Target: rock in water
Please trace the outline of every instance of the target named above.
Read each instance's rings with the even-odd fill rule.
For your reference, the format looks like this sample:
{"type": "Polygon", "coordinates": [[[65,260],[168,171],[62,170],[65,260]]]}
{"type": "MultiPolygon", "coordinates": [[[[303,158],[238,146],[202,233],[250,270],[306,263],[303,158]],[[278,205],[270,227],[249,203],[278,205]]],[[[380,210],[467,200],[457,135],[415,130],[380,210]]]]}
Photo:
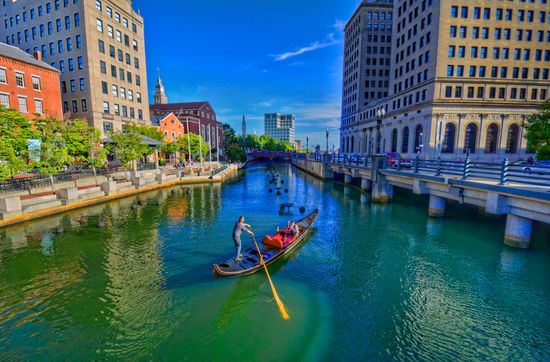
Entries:
{"type": "Polygon", "coordinates": [[[98,220],[97,227],[100,228],[104,228],[106,225],[106,223],[104,219],[103,218],[99,218],[98,220]]]}
{"type": "Polygon", "coordinates": [[[57,233],[60,234],[64,233],[64,228],[61,226],[59,226],[56,230],[57,233]]]}
{"type": "Polygon", "coordinates": [[[302,207],[300,207],[299,211],[301,212],[299,213],[303,213],[301,214],[305,213],[305,208],[303,205],[302,207]]]}
{"type": "Polygon", "coordinates": [[[138,207],[138,205],[136,204],[132,204],[131,207],[132,210],[136,210],[138,207]]]}

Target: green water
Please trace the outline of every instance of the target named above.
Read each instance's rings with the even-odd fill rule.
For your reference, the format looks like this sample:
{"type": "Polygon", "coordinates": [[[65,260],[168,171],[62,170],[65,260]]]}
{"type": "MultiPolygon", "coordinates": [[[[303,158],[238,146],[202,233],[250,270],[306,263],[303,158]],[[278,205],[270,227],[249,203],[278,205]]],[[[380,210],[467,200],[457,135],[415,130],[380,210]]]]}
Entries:
{"type": "Polygon", "coordinates": [[[548,228],[537,226],[531,251],[519,251],[502,246],[504,219],[480,215],[476,209],[450,205],[447,219],[428,219],[426,199],[402,192],[388,205],[370,205],[360,191],[335,184],[324,184],[283,164],[276,167],[290,191],[279,196],[269,193],[266,168],[258,167],[224,185],[205,185],[164,190],[141,196],[148,203],[133,210],[134,199],[126,199],[0,231],[0,360],[192,360],[197,361],[230,360],[475,360],[486,359],[506,361],[550,360],[550,241],[548,228]],[[278,216],[278,204],[290,201],[309,210],[318,205],[322,208],[313,233],[295,253],[271,267],[272,277],[292,319],[282,321],[263,272],[243,278],[214,279],[210,267],[235,252],[229,236],[235,219],[243,213],[259,235],[270,232],[275,225],[300,216],[295,206],[293,216],[278,216]],[[82,226],[70,220],[88,214],[89,222],[82,226]],[[108,224],[101,229],[96,226],[100,215],[108,224]],[[64,234],[51,232],[63,224],[64,234]]]}

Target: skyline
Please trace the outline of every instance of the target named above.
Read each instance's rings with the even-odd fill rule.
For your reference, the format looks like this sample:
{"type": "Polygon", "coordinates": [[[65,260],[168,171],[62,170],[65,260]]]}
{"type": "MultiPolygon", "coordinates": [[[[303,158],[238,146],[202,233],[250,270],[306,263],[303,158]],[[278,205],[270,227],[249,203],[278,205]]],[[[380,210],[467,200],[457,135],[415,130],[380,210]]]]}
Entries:
{"type": "Polygon", "coordinates": [[[343,45],[343,28],[345,21],[355,10],[360,1],[348,0],[341,3],[304,1],[297,5],[288,0],[257,2],[243,0],[230,5],[222,1],[212,0],[199,3],[166,1],[161,17],[158,8],[154,3],[138,0],[133,5],[144,16],[149,96],[152,101],[159,67],[169,102],[210,101],[220,122],[229,123],[240,135],[242,116],[246,116],[248,133],[264,134],[264,113],[294,113],[296,117],[296,137],[305,144],[305,137],[309,137],[310,145],[325,145],[325,128],[330,130],[329,147],[339,147],[343,45]],[[206,29],[203,24],[212,24],[212,29],[223,29],[219,31],[206,29]],[[173,44],[184,44],[175,49],[173,44]]]}

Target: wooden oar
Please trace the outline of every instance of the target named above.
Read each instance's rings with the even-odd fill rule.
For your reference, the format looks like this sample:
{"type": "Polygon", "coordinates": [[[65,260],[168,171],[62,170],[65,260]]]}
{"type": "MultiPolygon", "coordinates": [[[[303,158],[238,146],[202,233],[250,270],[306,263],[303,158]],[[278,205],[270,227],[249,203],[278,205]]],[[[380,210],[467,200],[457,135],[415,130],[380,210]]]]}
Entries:
{"type": "Polygon", "coordinates": [[[283,319],[288,320],[290,317],[284,305],[280,299],[273,283],[270,277],[269,273],[258,244],[255,238],[254,234],[252,234],[252,237],[260,258],[260,260],[264,268],[274,296],[276,302],[280,310],[283,319]]]}

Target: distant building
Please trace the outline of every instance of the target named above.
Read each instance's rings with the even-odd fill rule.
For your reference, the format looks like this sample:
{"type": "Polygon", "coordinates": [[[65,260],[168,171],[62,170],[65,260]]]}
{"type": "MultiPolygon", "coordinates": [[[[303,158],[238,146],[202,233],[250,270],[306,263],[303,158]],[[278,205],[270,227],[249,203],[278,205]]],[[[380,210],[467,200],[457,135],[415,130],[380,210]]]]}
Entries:
{"type": "Polygon", "coordinates": [[[41,52],[36,52],[33,57],[16,47],[0,43],[0,104],[8,108],[14,108],[30,118],[44,115],[59,119],[62,119],[61,93],[59,79],[60,72],[41,60],[41,52]]]}
{"type": "Polygon", "coordinates": [[[270,113],[264,115],[264,132],[269,136],[275,139],[290,142],[290,144],[294,146],[295,142],[295,114],[282,115],[278,113],[270,113]]]}
{"type": "Polygon", "coordinates": [[[154,96],[154,103],[157,104],[168,104],[168,98],[165,92],[164,86],[161,79],[160,74],[160,70],[158,75],[157,82],[157,83],[154,96]]]}
{"type": "Polygon", "coordinates": [[[300,140],[295,140],[295,145],[296,151],[301,151],[302,149],[302,141],[300,140]]]}
{"type": "Polygon", "coordinates": [[[242,136],[245,137],[247,136],[247,130],[245,117],[243,114],[242,127],[242,136]]]}
{"type": "Polygon", "coordinates": [[[148,94],[146,70],[144,28],[142,16],[134,10],[130,0],[63,1],[21,0],[19,1],[4,1],[0,6],[0,14],[4,20],[0,40],[24,50],[30,54],[40,50],[44,61],[60,71],[62,105],[65,118],[78,118],[84,120],[105,133],[115,129],[121,130],[124,123],[149,124],[148,94]]]}
{"type": "Polygon", "coordinates": [[[184,131],[199,135],[211,146],[213,158],[215,158],[218,151],[223,155],[224,134],[223,129],[223,125],[217,121],[216,113],[208,102],[204,101],[202,102],[172,103],[168,104],[156,104],[150,105],[150,111],[152,116],[165,116],[172,113],[178,118],[184,127],[184,131]]]}

